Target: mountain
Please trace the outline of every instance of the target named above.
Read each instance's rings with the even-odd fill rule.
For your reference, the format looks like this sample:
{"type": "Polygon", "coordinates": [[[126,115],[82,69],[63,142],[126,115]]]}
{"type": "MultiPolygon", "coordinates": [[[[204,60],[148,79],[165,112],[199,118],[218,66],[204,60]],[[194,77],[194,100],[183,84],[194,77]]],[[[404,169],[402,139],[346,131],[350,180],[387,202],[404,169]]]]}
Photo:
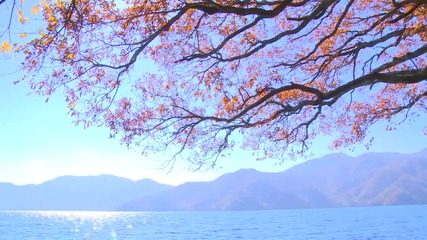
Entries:
{"type": "Polygon", "coordinates": [[[131,200],[161,192],[173,187],[172,186],[161,184],[148,179],[134,181],[124,178],[108,175],[102,175],[98,176],[65,176],[54,179],[38,185],[31,185],[17,186],[7,183],[0,183],[0,210],[99,210],[109,211],[114,210],[119,206],[131,200]]]}
{"type": "Polygon", "coordinates": [[[419,152],[411,154],[385,153],[369,153],[356,157],[352,157],[342,154],[332,154],[297,165],[285,171],[276,173],[265,173],[250,169],[244,169],[224,175],[211,182],[190,182],[174,187],[157,183],[148,179],[136,181],[109,175],[80,177],[72,176],[63,176],[41,184],[18,186],[8,183],[0,183],[0,210],[92,210],[159,211],[203,211],[226,210],[252,210],[333,207],[388,205],[427,204],[427,148],[419,152]]]}
{"type": "Polygon", "coordinates": [[[343,154],[333,154],[298,165],[280,173],[264,173],[249,169],[240,170],[234,173],[226,174],[211,182],[187,183],[157,194],[147,196],[120,206],[120,210],[168,211],[195,210],[250,210],[304,208],[333,207],[413,204],[427,204],[427,148],[419,152],[412,154],[384,153],[368,153],[354,158],[343,154]]]}

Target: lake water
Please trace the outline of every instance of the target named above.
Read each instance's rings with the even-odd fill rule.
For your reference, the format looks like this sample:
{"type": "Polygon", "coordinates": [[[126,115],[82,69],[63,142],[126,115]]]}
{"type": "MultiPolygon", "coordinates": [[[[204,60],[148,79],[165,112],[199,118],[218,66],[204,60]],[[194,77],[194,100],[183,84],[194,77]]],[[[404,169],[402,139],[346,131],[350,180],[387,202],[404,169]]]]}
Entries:
{"type": "Polygon", "coordinates": [[[427,239],[427,205],[421,206],[410,206],[351,208],[293,210],[267,211],[217,212],[135,212],[128,213],[116,212],[0,212],[0,236],[1,240],[84,239],[139,239],[264,239],[367,239],[412,239],[427,239]]]}

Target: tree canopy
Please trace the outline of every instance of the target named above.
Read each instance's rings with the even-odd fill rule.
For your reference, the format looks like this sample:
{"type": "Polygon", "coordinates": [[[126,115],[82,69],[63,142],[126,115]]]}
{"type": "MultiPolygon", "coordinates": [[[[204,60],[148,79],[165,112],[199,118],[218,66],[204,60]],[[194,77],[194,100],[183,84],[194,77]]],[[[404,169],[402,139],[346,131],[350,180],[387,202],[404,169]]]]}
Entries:
{"type": "MultiPolygon", "coordinates": [[[[182,154],[197,166],[213,166],[219,156],[234,148],[246,148],[261,152],[260,158],[282,159],[284,155],[305,152],[315,137],[327,134],[335,139],[330,145],[335,148],[347,147],[357,143],[371,141],[366,138],[370,126],[380,121],[388,121],[388,129],[393,129],[399,122],[426,113],[427,83],[427,2],[420,0],[349,0],[345,1],[331,0],[156,0],[67,0],[43,0],[40,4],[32,7],[33,14],[41,14],[46,24],[35,35],[26,35],[28,42],[15,48],[17,52],[24,54],[23,68],[27,73],[21,81],[28,82],[34,91],[47,96],[59,91],[65,95],[71,115],[84,126],[97,125],[109,127],[112,137],[119,137],[124,144],[141,146],[142,151],[162,151],[170,146],[177,150],[172,159],[182,154]]],[[[21,22],[26,23],[26,17],[19,13],[21,22]]]]}

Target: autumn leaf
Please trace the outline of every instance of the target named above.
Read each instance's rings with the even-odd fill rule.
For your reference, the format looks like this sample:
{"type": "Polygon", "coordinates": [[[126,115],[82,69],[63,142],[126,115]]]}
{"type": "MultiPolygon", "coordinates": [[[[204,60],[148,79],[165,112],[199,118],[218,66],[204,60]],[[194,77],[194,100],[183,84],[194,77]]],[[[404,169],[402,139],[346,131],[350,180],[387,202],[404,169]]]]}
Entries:
{"type": "Polygon", "coordinates": [[[24,33],[20,33],[19,36],[22,38],[24,38],[28,36],[28,33],[22,32],[24,33]]]}
{"type": "Polygon", "coordinates": [[[20,9],[17,10],[19,22],[22,24],[24,24],[28,22],[28,18],[23,16],[22,10],[20,9]]]}
{"type": "Polygon", "coordinates": [[[31,9],[31,13],[34,15],[38,14],[42,9],[43,8],[37,5],[36,6],[32,6],[31,9]]]}
{"type": "Polygon", "coordinates": [[[5,53],[6,53],[12,50],[13,47],[8,41],[4,40],[1,45],[0,48],[0,52],[5,53]]]}

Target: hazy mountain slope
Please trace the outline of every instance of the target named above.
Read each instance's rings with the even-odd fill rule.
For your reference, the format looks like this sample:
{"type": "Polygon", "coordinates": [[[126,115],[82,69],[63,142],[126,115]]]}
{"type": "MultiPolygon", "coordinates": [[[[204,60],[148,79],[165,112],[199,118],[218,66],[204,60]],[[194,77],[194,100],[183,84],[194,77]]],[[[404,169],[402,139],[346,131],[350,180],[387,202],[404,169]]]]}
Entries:
{"type": "Polygon", "coordinates": [[[427,149],[417,153],[411,154],[383,153],[368,153],[355,158],[340,154],[333,154],[298,165],[279,173],[263,173],[247,169],[224,175],[211,182],[203,183],[189,183],[181,185],[157,195],[148,196],[124,205],[119,209],[126,210],[241,210],[329,207],[383,205],[410,204],[427,204],[427,149]]]}
{"type": "Polygon", "coordinates": [[[171,188],[171,186],[160,184],[151,180],[146,179],[135,182],[128,179],[108,175],[90,176],[86,177],[66,176],[62,177],[37,185],[32,185],[16,186],[9,184],[0,184],[0,210],[113,210],[118,206],[133,199],[160,192],[171,188]]]}

